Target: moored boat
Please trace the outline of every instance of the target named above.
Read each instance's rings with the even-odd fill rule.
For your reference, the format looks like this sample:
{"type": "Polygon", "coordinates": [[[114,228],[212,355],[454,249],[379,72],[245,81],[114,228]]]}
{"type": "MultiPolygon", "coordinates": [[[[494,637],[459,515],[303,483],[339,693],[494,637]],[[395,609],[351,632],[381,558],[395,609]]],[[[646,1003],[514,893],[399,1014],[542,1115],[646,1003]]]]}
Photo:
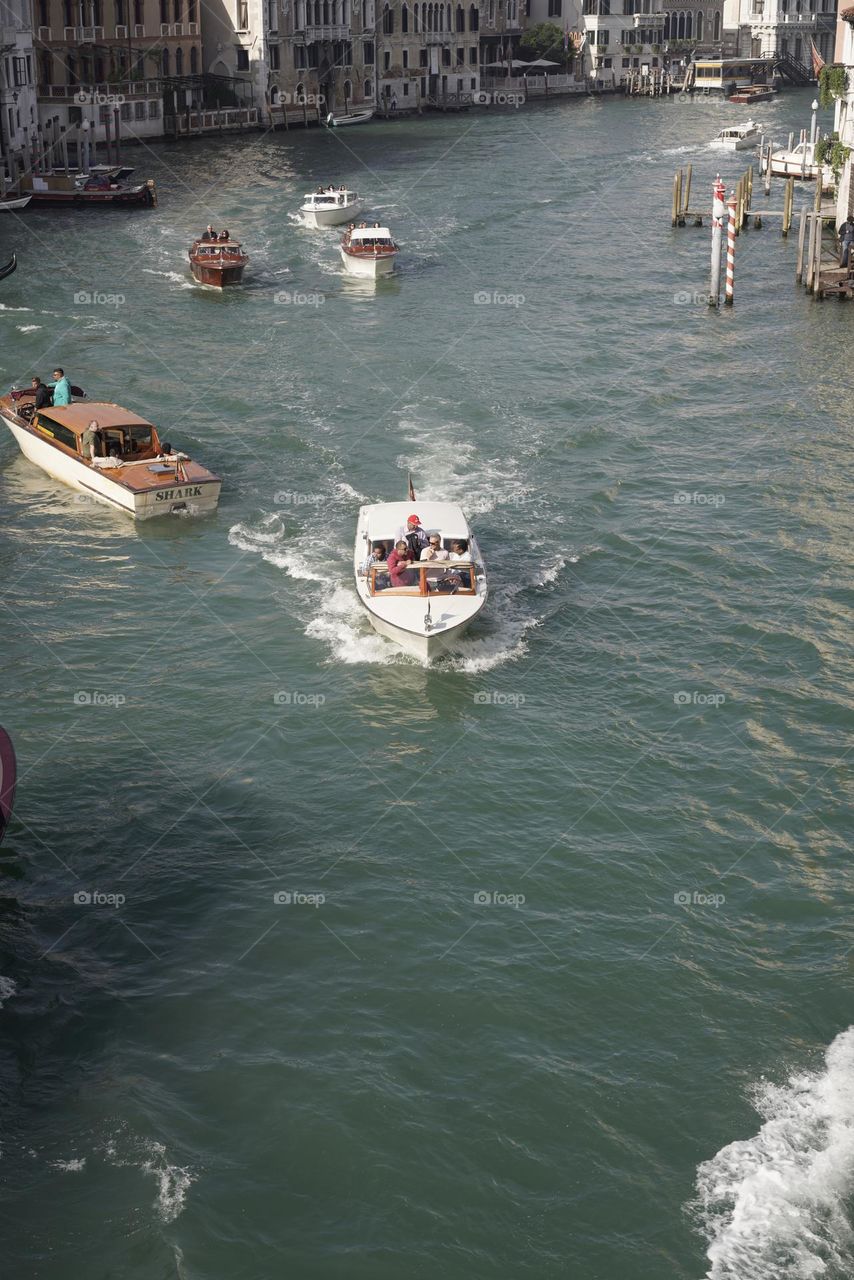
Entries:
{"type": "Polygon", "coordinates": [[[328,112],[325,123],[329,127],[340,127],[365,123],[372,119],[375,111],[371,108],[362,108],[354,110],[349,110],[343,113],[328,112]]]}
{"type": "Polygon", "coordinates": [[[362,211],[363,204],[359,194],[343,187],[339,188],[329,187],[305,195],[300,211],[304,222],[308,226],[318,228],[336,226],[350,221],[362,211]]]}
{"type": "Polygon", "coordinates": [[[773,176],[793,177],[805,180],[815,180],[822,172],[822,166],[815,161],[815,143],[805,140],[800,142],[790,150],[784,149],[773,151],[771,157],[771,171],[773,176]]]}
{"type": "Polygon", "coordinates": [[[176,513],[204,514],[214,511],[218,503],[222,482],[220,478],[161,439],[156,427],[135,413],[111,402],[74,401],[70,405],[34,409],[34,392],[28,388],[0,396],[0,417],[6,423],[25,457],[54,478],[87,495],[141,520],[176,513]]]}
{"type": "Polygon", "coordinates": [[[385,560],[376,558],[375,551],[380,545],[386,558],[404,535],[412,508],[411,501],[363,506],[359,511],[354,552],[354,570],[357,593],[375,630],[400,645],[408,654],[425,662],[454,647],[488,599],[486,573],[477,543],[462,509],[454,503],[432,502],[418,503],[421,527],[427,535],[438,535],[443,557],[435,560],[418,560],[400,571],[393,571],[385,560]],[[451,551],[454,544],[462,544],[462,553],[451,551]]]}
{"type": "Polygon", "coordinates": [[[378,226],[370,227],[349,228],[343,237],[340,246],[341,256],[346,269],[352,274],[372,279],[389,274],[394,270],[395,258],[399,250],[388,228],[378,226]]]}
{"type": "Polygon", "coordinates": [[[23,196],[7,195],[0,198],[0,212],[12,211],[11,212],[20,210],[24,208],[30,203],[32,197],[29,193],[23,196]]]}
{"type": "Polygon", "coordinates": [[[744,105],[771,100],[775,97],[777,91],[773,87],[766,85],[745,86],[729,96],[728,100],[732,103],[744,105]]]}
{"type": "Polygon", "coordinates": [[[747,150],[752,149],[757,145],[762,132],[761,127],[755,122],[750,120],[740,125],[730,126],[721,130],[710,145],[715,148],[730,151],[747,150]]]}
{"type": "Polygon", "coordinates": [[[88,173],[65,171],[46,174],[28,173],[21,178],[21,186],[26,189],[34,205],[115,206],[156,207],[157,201],[155,182],[152,178],[138,184],[126,181],[133,172],[132,168],[121,166],[92,166],[88,173]]]}
{"type": "Polygon", "coordinates": [[[241,284],[243,273],[249,259],[241,244],[230,239],[206,240],[202,238],[194,242],[189,251],[189,257],[192,274],[197,283],[219,288],[241,284]]]}
{"type": "Polygon", "coordinates": [[[8,263],[4,264],[0,269],[0,280],[12,274],[17,269],[17,256],[13,253],[8,263]]]}

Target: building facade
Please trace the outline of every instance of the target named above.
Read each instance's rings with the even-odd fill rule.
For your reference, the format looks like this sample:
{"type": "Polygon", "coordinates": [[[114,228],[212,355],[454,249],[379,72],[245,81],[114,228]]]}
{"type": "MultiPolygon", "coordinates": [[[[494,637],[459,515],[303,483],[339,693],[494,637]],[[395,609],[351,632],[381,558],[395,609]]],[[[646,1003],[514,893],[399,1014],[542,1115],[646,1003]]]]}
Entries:
{"type": "Polygon", "coordinates": [[[815,40],[818,47],[832,51],[836,0],[724,0],[724,27],[735,35],[735,55],[745,57],[771,57],[786,58],[811,73],[811,40],[815,40]],[[834,13],[827,9],[818,10],[818,4],[830,4],[834,6],[834,13]]]}
{"type": "Polygon", "coordinates": [[[36,65],[29,0],[3,0],[0,10],[0,165],[8,179],[26,167],[37,141],[38,121],[36,89],[36,65]]]}
{"type": "Polygon", "coordinates": [[[664,66],[664,31],[665,15],[661,8],[661,0],[583,0],[582,18],[590,60],[590,71],[596,82],[606,87],[619,84],[627,75],[645,68],[655,72],[664,66]]]}

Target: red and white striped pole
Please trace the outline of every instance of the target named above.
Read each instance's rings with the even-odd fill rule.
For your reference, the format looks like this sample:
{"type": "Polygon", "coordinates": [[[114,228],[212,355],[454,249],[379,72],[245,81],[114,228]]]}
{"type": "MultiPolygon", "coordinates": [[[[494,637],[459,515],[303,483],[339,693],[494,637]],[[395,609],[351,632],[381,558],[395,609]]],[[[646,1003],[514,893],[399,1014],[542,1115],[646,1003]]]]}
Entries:
{"type": "Polygon", "coordinates": [[[712,234],[711,269],[709,305],[718,307],[720,299],[720,286],[722,246],[722,230],[725,211],[725,186],[718,175],[713,185],[712,234]]]}
{"type": "Polygon", "coordinates": [[[731,191],[727,206],[728,212],[726,269],[725,294],[725,305],[732,306],[734,302],[734,266],[736,239],[736,203],[735,192],[731,191]]]}

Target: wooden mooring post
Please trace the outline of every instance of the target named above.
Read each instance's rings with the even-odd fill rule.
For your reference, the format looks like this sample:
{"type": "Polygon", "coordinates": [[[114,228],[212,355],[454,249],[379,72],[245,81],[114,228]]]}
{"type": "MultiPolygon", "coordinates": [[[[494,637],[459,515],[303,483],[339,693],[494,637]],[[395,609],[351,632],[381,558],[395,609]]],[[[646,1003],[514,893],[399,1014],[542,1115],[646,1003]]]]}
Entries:
{"type": "Polygon", "coordinates": [[[803,275],[805,240],[807,225],[807,212],[805,208],[802,208],[800,213],[796,273],[796,279],[797,283],[802,283],[803,275]]]}
{"type": "Polygon", "coordinates": [[[674,227],[685,224],[680,222],[681,212],[682,170],[680,169],[674,175],[672,206],[672,220],[671,225],[674,227]]]}
{"type": "Polygon", "coordinates": [[[794,177],[789,177],[786,181],[784,192],[784,202],[781,234],[785,239],[788,235],[791,226],[793,211],[794,185],[795,180],[794,177]]]}

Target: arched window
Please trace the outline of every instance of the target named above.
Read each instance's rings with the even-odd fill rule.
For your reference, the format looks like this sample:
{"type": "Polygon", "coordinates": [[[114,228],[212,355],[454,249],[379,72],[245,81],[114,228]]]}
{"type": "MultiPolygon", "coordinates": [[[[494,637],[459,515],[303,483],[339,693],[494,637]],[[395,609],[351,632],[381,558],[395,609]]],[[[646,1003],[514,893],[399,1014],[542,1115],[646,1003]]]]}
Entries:
{"type": "Polygon", "coordinates": [[[419,5],[416,3],[413,8],[413,31],[417,33],[420,30],[419,25],[419,5]]]}
{"type": "Polygon", "coordinates": [[[446,25],[445,29],[448,31],[452,31],[452,11],[451,6],[449,3],[446,8],[446,25]]]}
{"type": "Polygon", "coordinates": [[[162,73],[164,77],[168,77],[170,74],[170,60],[168,47],[162,50],[162,73]]]}
{"type": "Polygon", "coordinates": [[[344,80],[343,90],[345,103],[348,103],[352,97],[352,84],[350,80],[344,80]]]}
{"type": "Polygon", "coordinates": [[[301,82],[296,85],[296,103],[299,105],[304,105],[305,101],[305,91],[304,84],[301,82]]]}
{"type": "Polygon", "coordinates": [[[389,7],[388,3],[386,3],[383,12],[383,24],[382,29],[384,34],[394,34],[394,13],[389,7]]]}
{"type": "Polygon", "coordinates": [[[438,12],[438,30],[443,32],[444,28],[444,6],[440,4],[437,6],[438,12]]]}
{"type": "Polygon", "coordinates": [[[180,45],[176,50],[175,59],[175,72],[177,76],[183,75],[183,49],[180,45]]]}
{"type": "Polygon", "coordinates": [[[698,41],[702,40],[703,34],[703,13],[698,10],[697,16],[696,31],[697,39],[698,41]]]}
{"type": "Polygon", "coordinates": [[[372,81],[368,79],[364,83],[364,95],[366,100],[370,100],[372,93],[372,81]]]}
{"type": "Polygon", "coordinates": [[[456,9],[456,32],[465,32],[465,21],[464,12],[461,6],[458,5],[456,9]]]}
{"type": "Polygon", "coordinates": [[[713,38],[716,43],[720,40],[721,20],[721,15],[720,11],[716,11],[714,15],[713,30],[713,38]]]}
{"type": "Polygon", "coordinates": [[[329,25],[330,21],[329,0],[323,0],[323,25],[329,25]]]}
{"type": "Polygon", "coordinates": [[[408,7],[405,2],[402,7],[401,16],[401,33],[408,33],[409,29],[409,16],[408,7]]]}
{"type": "Polygon", "coordinates": [[[190,50],[190,68],[191,74],[198,74],[198,51],[195,45],[190,50]]]}
{"type": "Polygon", "coordinates": [[[685,14],[685,38],[689,41],[692,37],[693,19],[693,15],[690,11],[685,14]]]}
{"type": "Polygon", "coordinates": [[[678,16],[678,26],[677,35],[679,39],[683,39],[685,34],[685,16],[684,12],[680,12],[678,16]]]}
{"type": "Polygon", "coordinates": [[[479,30],[479,9],[473,4],[472,4],[469,11],[469,31],[475,31],[479,30]]]}

